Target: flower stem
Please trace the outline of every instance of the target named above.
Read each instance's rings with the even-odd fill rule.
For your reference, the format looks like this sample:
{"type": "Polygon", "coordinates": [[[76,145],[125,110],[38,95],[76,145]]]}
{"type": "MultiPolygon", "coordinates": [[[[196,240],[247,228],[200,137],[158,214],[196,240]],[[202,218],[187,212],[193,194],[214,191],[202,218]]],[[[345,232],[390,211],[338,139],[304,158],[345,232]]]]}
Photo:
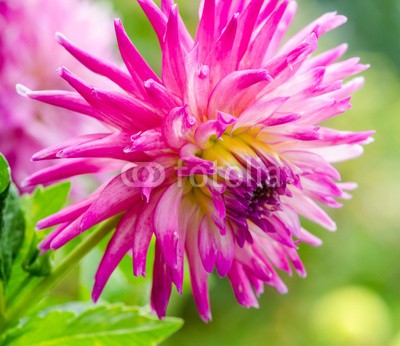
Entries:
{"type": "Polygon", "coordinates": [[[103,239],[110,233],[117,224],[118,218],[114,218],[107,221],[100,226],[86,239],[69,254],[59,266],[54,269],[51,273],[39,282],[28,293],[17,299],[16,303],[11,306],[6,315],[6,321],[1,327],[2,331],[15,321],[22,317],[27,312],[44,298],[44,296],[68,274],[80,261],[87,254],[103,239]]]}
{"type": "Polygon", "coordinates": [[[6,318],[6,305],[5,300],[4,287],[2,282],[0,282],[0,324],[3,324],[6,318]]]}

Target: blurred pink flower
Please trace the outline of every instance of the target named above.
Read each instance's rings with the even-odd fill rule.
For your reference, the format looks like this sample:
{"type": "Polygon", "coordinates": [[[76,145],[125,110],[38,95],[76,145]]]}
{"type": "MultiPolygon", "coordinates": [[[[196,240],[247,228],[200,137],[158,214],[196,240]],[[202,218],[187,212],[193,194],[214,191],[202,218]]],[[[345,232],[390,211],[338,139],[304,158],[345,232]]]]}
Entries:
{"type": "Polygon", "coordinates": [[[69,111],[61,111],[55,112],[53,107],[42,104],[29,102],[18,95],[15,89],[17,81],[28,84],[35,88],[56,88],[65,89],[66,83],[54,73],[58,66],[68,64],[73,70],[82,75],[88,75],[87,70],[79,64],[54,41],[55,31],[62,31],[69,35],[79,45],[90,48],[94,53],[111,59],[113,55],[112,14],[109,8],[103,5],[85,0],[0,0],[0,119],[2,123],[0,130],[0,152],[4,153],[11,165],[13,177],[18,184],[25,178],[39,168],[50,164],[32,164],[30,158],[34,152],[76,135],[102,128],[90,118],[83,118],[69,111]]]}
{"type": "Polygon", "coordinates": [[[123,170],[91,196],[38,223],[39,229],[59,225],[41,244],[42,251],[59,248],[94,225],[119,213],[123,214],[104,255],[96,276],[93,299],[97,300],[114,269],[129,251],[133,254],[134,275],[145,275],[147,250],[154,233],[156,241],[151,305],[160,318],[165,315],[172,285],[182,292],[185,252],[189,263],[192,291],[201,317],[206,321],[211,319],[207,280],[214,267],[221,278],[227,276],[239,303],[246,307],[258,306],[256,295],[262,294],[264,284],[271,285],[282,294],[287,290],[275,269],[292,274],[291,266],[302,277],[306,272],[297,252],[300,242],[318,246],[322,242],[300,225],[300,215],[332,231],[337,226],[318,204],[340,208],[337,198],[347,199],[355,184],[338,182],[341,176],[331,164],[359,156],[362,152],[361,144],[370,142],[371,131],[355,133],[334,130],[318,124],[349,109],[351,94],[363,85],[362,77],[343,83],[345,79],[368,68],[356,58],[337,62],[347,49],[343,45],[321,54],[315,54],[319,37],[345,23],[345,17],[331,13],[326,14],[282,44],[282,39],[293,19],[297,6],[295,0],[245,1],[205,0],[201,8],[201,20],[194,40],[187,31],[172,0],[162,0],[160,10],[151,0],[138,0],[159,38],[162,51],[162,73],[160,77],[148,66],[127,36],[119,19],[114,22],[120,53],[130,74],[82,51],[62,35],[58,36],[59,43],[88,68],[110,79],[121,88],[120,93],[93,87],[64,67],[58,72],[77,92],[32,91],[20,86],[21,93],[33,99],[76,110],[97,119],[112,129],[109,133],[81,137],[37,153],[35,160],[69,158],[69,161],[34,174],[25,183],[29,185],[51,182],[93,172],[123,170]]]}

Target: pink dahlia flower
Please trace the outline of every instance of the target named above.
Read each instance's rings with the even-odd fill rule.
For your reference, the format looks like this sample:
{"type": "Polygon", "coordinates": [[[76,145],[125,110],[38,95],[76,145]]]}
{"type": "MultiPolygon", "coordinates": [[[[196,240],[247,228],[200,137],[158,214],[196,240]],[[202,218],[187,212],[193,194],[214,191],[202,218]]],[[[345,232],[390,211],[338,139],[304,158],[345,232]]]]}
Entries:
{"type": "Polygon", "coordinates": [[[80,74],[88,75],[87,69],[78,63],[53,40],[55,31],[64,31],[80,45],[88,47],[97,54],[111,58],[114,41],[112,35],[112,16],[108,8],[85,0],[0,0],[0,120],[2,124],[0,131],[0,152],[4,153],[12,168],[13,178],[19,183],[39,167],[49,166],[49,162],[33,165],[30,161],[32,154],[39,150],[74,136],[101,128],[93,120],[83,118],[69,111],[55,112],[53,107],[43,104],[33,103],[23,99],[15,92],[16,82],[28,83],[34,88],[65,88],[66,84],[58,78],[54,72],[60,65],[68,65],[80,74]]]}
{"type": "Polygon", "coordinates": [[[330,13],[316,20],[287,41],[281,42],[296,12],[296,1],[260,0],[245,1],[205,0],[201,7],[201,18],[195,39],[189,34],[172,0],[162,1],[160,10],[151,0],[138,0],[159,38],[162,54],[162,72],[160,77],[148,66],[126,34],[120,20],[114,22],[120,53],[129,73],[85,52],[63,36],[58,35],[58,40],[71,54],[92,71],[107,77],[121,88],[119,93],[94,87],[63,67],[58,72],[77,92],[20,90],[28,97],[85,114],[107,125],[110,132],[82,136],[35,154],[35,160],[65,158],[71,160],[33,174],[25,183],[31,185],[45,183],[93,172],[123,170],[91,196],[39,222],[39,229],[59,225],[40,246],[43,251],[59,248],[94,225],[117,214],[123,213],[96,274],[92,299],[97,300],[114,269],[127,253],[132,253],[134,275],[145,275],[146,256],[152,235],[156,240],[151,305],[160,318],[165,315],[172,285],[182,292],[185,253],[189,264],[192,292],[201,317],[206,321],[211,319],[207,279],[215,268],[218,275],[229,279],[238,302],[246,307],[258,306],[257,296],[262,293],[264,284],[272,286],[281,294],[287,291],[276,270],[292,273],[292,267],[302,277],[306,272],[297,252],[300,242],[319,246],[321,241],[301,226],[299,215],[333,231],[336,225],[320,206],[341,207],[338,199],[347,199],[354,184],[340,182],[340,174],[331,164],[359,156],[362,152],[361,145],[370,141],[371,132],[344,132],[317,125],[350,109],[350,95],[362,86],[364,79],[343,80],[368,68],[356,58],[337,62],[347,49],[343,45],[321,54],[316,54],[318,38],[345,22],[345,17],[330,13]]]}

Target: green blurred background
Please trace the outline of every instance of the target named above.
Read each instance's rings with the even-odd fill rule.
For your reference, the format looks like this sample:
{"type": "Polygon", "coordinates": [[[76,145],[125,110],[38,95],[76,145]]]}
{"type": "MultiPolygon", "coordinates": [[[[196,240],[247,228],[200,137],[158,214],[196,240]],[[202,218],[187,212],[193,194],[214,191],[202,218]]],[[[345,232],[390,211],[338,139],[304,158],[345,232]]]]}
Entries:
{"type": "MultiPolygon", "coordinates": [[[[237,304],[228,282],[215,277],[210,279],[210,292],[213,315],[213,322],[205,325],[198,316],[187,284],[184,296],[173,295],[168,314],[181,317],[186,321],[184,327],[162,345],[186,345],[230,345],[234,346],[265,345],[400,345],[400,301],[399,297],[400,265],[400,202],[400,162],[399,158],[400,138],[400,36],[400,0],[300,0],[298,13],[293,30],[300,28],[326,11],[336,10],[350,19],[346,25],[322,38],[321,49],[331,47],[343,42],[349,42],[348,56],[361,56],[363,62],[373,65],[365,74],[367,84],[354,97],[352,110],[332,121],[330,125],[342,129],[361,130],[376,129],[375,142],[367,146],[364,154],[360,159],[338,165],[344,180],[356,181],[360,184],[352,200],[346,202],[343,209],[329,211],[338,224],[337,233],[329,233],[314,225],[307,224],[307,228],[324,240],[322,248],[302,246],[300,252],[308,271],[307,279],[282,276],[289,288],[289,294],[282,296],[268,288],[260,300],[260,309],[246,310],[237,304]]],[[[159,69],[160,54],[155,36],[136,2],[132,0],[112,0],[112,5],[123,20],[133,41],[154,68],[159,69]]],[[[127,259],[114,276],[105,293],[104,299],[144,305],[148,302],[149,279],[130,279],[130,263],[127,259]]],[[[56,290],[53,299],[88,299],[94,271],[101,252],[100,250],[86,258],[84,265],[56,290]],[[81,288],[76,289],[76,278],[82,278],[81,288]]],[[[177,1],[184,19],[193,33],[197,23],[197,1],[182,1],[177,1]]]]}

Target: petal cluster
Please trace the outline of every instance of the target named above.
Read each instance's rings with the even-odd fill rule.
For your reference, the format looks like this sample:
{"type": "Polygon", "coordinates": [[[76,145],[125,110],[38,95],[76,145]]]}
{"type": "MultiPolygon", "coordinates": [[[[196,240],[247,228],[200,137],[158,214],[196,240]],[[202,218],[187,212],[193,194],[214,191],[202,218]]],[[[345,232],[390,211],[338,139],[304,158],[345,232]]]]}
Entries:
{"type": "Polygon", "coordinates": [[[35,0],[31,1],[17,0],[0,0],[0,118],[2,125],[0,129],[0,150],[7,158],[11,166],[14,180],[19,184],[38,168],[48,166],[48,163],[34,164],[30,163],[30,157],[37,151],[73,136],[104,128],[89,119],[85,119],[69,111],[54,112],[54,108],[43,104],[29,102],[21,98],[15,91],[15,83],[24,83],[35,89],[62,89],[66,87],[54,72],[60,65],[68,65],[83,76],[89,76],[85,68],[81,65],[54,42],[53,38],[56,31],[62,30],[81,45],[102,56],[115,59],[112,52],[114,41],[112,33],[112,13],[108,7],[85,0],[35,0]]]}
{"type": "Polygon", "coordinates": [[[25,183],[29,185],[45,184],[79,175],[103,171],[114,172],[113,178],[88,197],[39,222],[39,229],[59,225],[41,244],[42,251],[56,250],[94,225],[118,214],[122,216],[96,273],[93,300],[98,299],[109,277],[125,255],[132,253],[134,275],[145,275],[147,253],[151,239],[156,238],[151,305],[160,318],[165,315],[172,287],[182,292],[185,255],[189,266],[192,292],[201,317],[206,321],[211,319],[207,277],[215,270],[218,275],[229,279],[238,302],[245,307],[258,307],[257,299],[266,283],[282,294],[287,290],[277,271],[307,275],[297,252],[300,242],[318,246],[322,242],[301,226],[300,216],[335,231],[336,225],[320,206],[340,207],[339,199],[348,199],[355,184],[340,182],[340,174],[331,164],[356,157],[362,153],[362,145],[370,141],[371,131],[357,133],[330,129],[320,124],[350,109],[350,96],[363,85],[363,78],[344,80],[366,69],[357,58],[339,61],[348,47],[342,45],[323,53],[317,53],[319,37],[346,22],[345,17],[332,13],[325,14],[287,40],[283,39],[295,15],[297,4],[294,0],[204,0],[200,7],[200,22],[194,38],[188,32],[173,0],[162,0],[160,9],[152,0],[138,0],[158,36],[162,54],[162,72],[158,76],[142,57],[127,35],[120,20],[115,20],[115,33],[125,68],[119,68],[84,50],[62,35],[57,36],[57,41],[88,69],[111,80],[120,90],[115,91],[94,86],[64,67],[58,69],[59,75],[76,91],[25,91],[24,95],[36,100],[79,112],[106,125],[109,131],[81,136],[35,154],[34,159],[70,159],[32,175],[25,183]]]}

